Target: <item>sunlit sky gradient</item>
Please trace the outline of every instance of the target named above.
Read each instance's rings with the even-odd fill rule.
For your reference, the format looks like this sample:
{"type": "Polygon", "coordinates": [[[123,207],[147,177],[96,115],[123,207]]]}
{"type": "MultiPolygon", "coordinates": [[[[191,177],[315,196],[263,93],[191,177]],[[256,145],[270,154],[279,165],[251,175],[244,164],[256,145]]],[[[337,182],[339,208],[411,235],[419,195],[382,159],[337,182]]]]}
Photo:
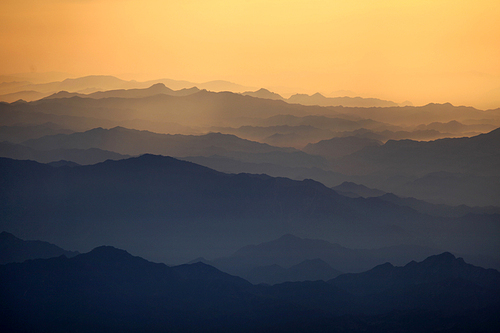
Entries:
{"type": "Polygon", "coordinates": [[[327,95],[338,90],[351,90],[364,97],[376,97],[401,102],[407,99],[418,105],[434,102],[473,105],[480,108],[495,107],[500,95],[500,0],[431,0],[400,1],[380,0],[242,0],[238,1],[202,0],[1,0],[0,7],[0,74],[58,71],[77,75],[108,74],[128,79],[168,78],[201,82],[220,79],[255,87],[265,87],[281,93],[301,92],[312,93],[318,91],[327,95]]]}

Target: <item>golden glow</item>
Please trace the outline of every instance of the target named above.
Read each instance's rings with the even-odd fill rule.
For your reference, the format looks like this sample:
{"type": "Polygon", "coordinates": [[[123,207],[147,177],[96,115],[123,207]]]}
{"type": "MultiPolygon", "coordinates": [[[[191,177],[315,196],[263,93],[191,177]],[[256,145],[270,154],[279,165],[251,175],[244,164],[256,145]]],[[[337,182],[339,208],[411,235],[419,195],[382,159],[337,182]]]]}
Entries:
{"type": "Polygon", "coordinates": [[[478,107],[495,107],[483,95],[500,87],[500,0],[453,1],[443,0],[412,0],[408,1],[382,0],[232,0],[2,0],[0,6],[0,74],[34,71],[61,71],[79,75],[100,74],[120,75],[127,73],[145,74],[152,78],[164,77],[198,82],[223,79],[254,87],[266,87],[281,92],[321,92],[327,94],[337,90],[351,90],[363,96],[389,99],[399,102],[410,100],[416,104],[447,101],[457,104],[471,104],[478,107]]]}

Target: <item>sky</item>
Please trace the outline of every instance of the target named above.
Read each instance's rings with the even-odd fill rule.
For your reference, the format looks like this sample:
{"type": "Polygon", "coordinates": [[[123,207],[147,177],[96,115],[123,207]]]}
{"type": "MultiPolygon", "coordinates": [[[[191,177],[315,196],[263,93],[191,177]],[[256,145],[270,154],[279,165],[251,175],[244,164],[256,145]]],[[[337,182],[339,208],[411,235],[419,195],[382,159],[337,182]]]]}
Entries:
{"type": "Polygon", "coordinates": [[[472,105],[479,108],[500,107],[500,0],[449,1],[445,0],[419,1],[371,0],[173,0],[1,0],[0,5],[0,75],[30,72],[65,72],[80,76],[102,74],[140,80],[162,78],[203,82],[214,80],[226,80],[257,88],[264,87],[284,94],[294,92],[331,94],[339,90],[350,90],[363,97],[374,97],[401,102],[409,100],[416,105],[450,102],[456,105],[472,105]]]}

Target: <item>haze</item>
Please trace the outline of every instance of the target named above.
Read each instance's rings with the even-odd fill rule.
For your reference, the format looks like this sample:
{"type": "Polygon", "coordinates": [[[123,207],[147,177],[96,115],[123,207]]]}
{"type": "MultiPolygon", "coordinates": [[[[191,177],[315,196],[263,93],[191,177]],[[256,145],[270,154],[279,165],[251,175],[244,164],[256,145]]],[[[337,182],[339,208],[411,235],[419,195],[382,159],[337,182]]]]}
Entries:
{"type": "Polygon", "coordinates": [[[456,105],[470,105],[482,109],[499,108],[500,74],[500,23],[500,2],[488,0],[478,1],[328,1],[324,0],[292,1],[211,1],[105,0],[47,0],[5,0],[0,3],[0,74],[53,71],[70,73],[79,76],[94,74],[111,74],[121,78],[142,80],[162,77],[200,82],[222,79],[253,87],[264,87],[282,94],[321,92],[327,96],[338,90],[349,90],[362,97],[374,97],[402,102],[409,99],[415,105],[449,102],[456,105]]]}

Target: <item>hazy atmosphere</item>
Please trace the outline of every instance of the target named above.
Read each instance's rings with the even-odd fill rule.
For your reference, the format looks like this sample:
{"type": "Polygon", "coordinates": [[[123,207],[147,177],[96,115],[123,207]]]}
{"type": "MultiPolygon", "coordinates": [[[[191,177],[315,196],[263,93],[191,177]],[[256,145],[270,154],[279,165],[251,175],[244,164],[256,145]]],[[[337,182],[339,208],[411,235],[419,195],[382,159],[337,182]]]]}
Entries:
{"type": "Polygon", "coordinates": [[[353,93],[357,96],[387,99],[400,103],[409,100],[415,105],[450,102],[455,105],[467,105],[482,109],[495,108],[500,105],[500,24],[500,2],[493,0],[458,1],[423,1],[363,0],[345,1],[313,0],[307,1],[283,0],[271,1],[251,0],[247,1],[199,0],[176,1],[150,0],[5,0],[0,3],[0,74],[62,72],[77,76],[103,74],[138,80],[166,78],[196,82],[227,80],[251,87],[264,88],[283,94],[320,92],[326,96],[353,93]]]}
{"type": "Polygon", "coordinates": [[[237,1],[83,0],[4,0],[0,2],[0,328],[2,333],[83,332],[311,332],[358,333],[499,332],[500,316],[500,1],[246,0],[237,1]]]}

